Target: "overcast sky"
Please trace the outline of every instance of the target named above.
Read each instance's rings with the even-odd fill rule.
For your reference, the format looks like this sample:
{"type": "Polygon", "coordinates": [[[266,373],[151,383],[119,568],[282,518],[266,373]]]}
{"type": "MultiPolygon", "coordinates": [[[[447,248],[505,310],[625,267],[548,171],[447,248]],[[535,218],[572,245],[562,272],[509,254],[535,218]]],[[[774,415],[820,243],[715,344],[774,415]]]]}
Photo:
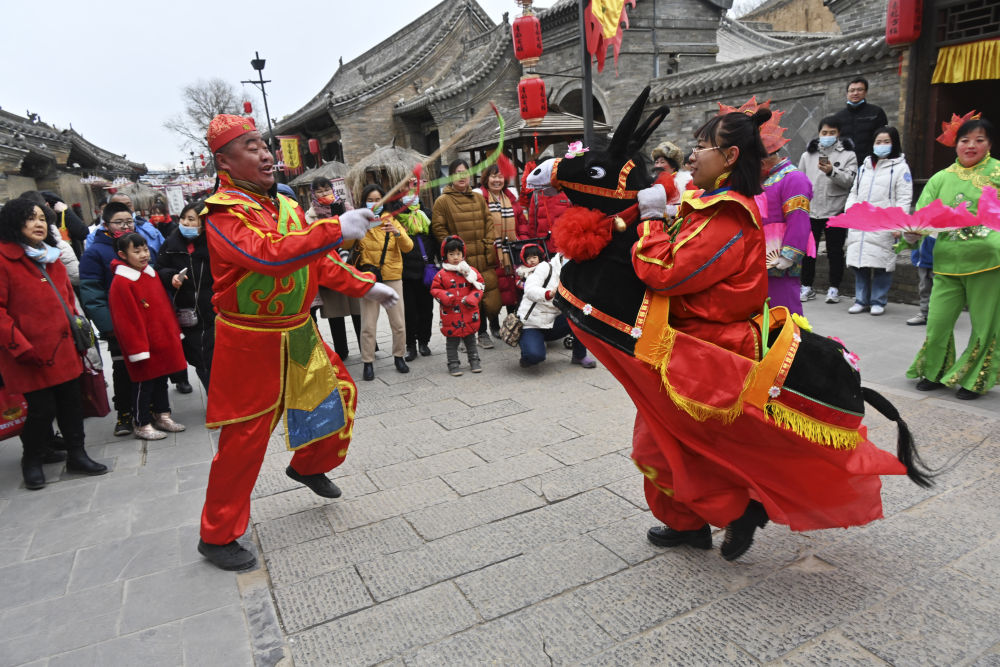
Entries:
{"type": "MultiPolygon", "coordinates": [[[[163,128],[163,121],[181,111],[180,88],[201,79],[219,77],[240,86],[240,81],[257,77],[249,62],[257,50],[266,61],[265,76],[271,116],[279,118],[298,109],[314,96],[335,72],[339,57],[348,62],[438,4],[432,0],[389,0],[305,2],[265,2],[258,0],[224,3],[209,0],[129,3],[30,0],[3,3],[4,36],[0,41],[0,107],[23,117],[28,110],[39,114],[44,122],[66,129],[69,124],[91,142],[153,168],[173,168],[186,156],[179,138],[163,128]]],[[[477,0],[495,22],[507,11],[518,16],[515,0],[477,0]]],[[[552,5],[552,0],[539,3],[543,7],[552,5]]]]}

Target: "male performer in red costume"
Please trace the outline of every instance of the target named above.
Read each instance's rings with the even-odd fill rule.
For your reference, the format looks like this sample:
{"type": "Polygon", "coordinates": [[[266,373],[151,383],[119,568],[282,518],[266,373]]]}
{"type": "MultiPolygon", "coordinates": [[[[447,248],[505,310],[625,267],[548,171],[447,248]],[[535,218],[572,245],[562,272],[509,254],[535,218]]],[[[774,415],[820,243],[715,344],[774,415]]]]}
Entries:
{"type": "Polygon", "coordinates": [[[336,498],[341,492],[324,474],[344,462],[350,440],[356,403],[356,387],[339,357],[322,342],[308,311],[320,284],[353,297],[363,296],[389,306],[398,300],[397,294],[368,273],[360,273],[340,262],[336,250],[344,240],[363,238],[375,215],[365,208],[308,224],[298,203],[276,193],[272,154],[250,118],[220,114],[212,120],[206,136],[219,173],[219,187],[207,201],[206,227],[215,290],[216,342],[206,419],[208,428],[221,427],[218,450],[212,464],[202,517],[199,551],[216,566],[230,571],[255,567],[256,557],[237,542],[249,523],[250,497],[272,432],[283,414],[287,444],[295,453],[285,473],[323,497],[336,498]]]}

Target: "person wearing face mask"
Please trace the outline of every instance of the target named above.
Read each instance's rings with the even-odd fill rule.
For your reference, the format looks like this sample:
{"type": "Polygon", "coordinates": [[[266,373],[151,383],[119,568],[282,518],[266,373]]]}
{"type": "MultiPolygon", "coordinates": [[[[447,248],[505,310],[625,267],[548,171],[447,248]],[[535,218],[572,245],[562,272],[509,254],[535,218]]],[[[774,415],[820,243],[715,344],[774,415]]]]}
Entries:
{"type": "Polygon", "coordinates": [[[439,253],[430,231],[430,219],[422,208],[419,196],[419,183],[416,178],[411,178],[408,193],[400,200],[406,208],[395,216],[413,241],[414,247],[402,255],[403,265],[402,277],[403,289],[403,301],[405,305],[406,352],[406,362],[415,360],[418,356],[430,356],[429,340],[432,332],[434,301],[430,291],[430,281],[425,278],[437,263],[439,253]]]}
{"type": "MultiPolygon", "coordinates": [[[[361,300],[321,286],[319,287],[320,313],[328,321],[335,352],[345,361],[349,356],[349,350],[345,322],[346,317],[350,316],[359,348],[361,344],[361,300]]],[[[320,219],[341,215],[346,209],[345,202],[336,196],[330,181],[323,177],[317,177],[310,183],[310,206],[305,212],[306,221],[311,224],[320,219]]]]}
{"type": "Polygon", "coordinates": [[[153,204],[148,221],[151,224],[158,230],[165,240],[176,228],[178,223],[172,219],[167,209],[166,205],[159,201],[153,204]]]}
{"type": "Polygon", "coordinates": [[[101,225],[95,231],[92,241],[83,254],[80,261],[80,300],[86,314],[97,328],[101,338],[107,342],[112,359],[113,401],[117,414],[117,422],[113,432],[117,436],[125,436],[133,433],[133,386],[128,376],[120,346],[114,334],[109,305],[109,292],[114,274],[110,263],[117,258],[114,243],[115,239],[135,230],[132,213],[128,205],[119,201],[111,201],[103,208],[101,225]]]}
{"type": "Polygon", "coordinates": [[[207,393],[215,343],[215,312],[212,305],[214,279],[212,275],[207,240],[200,214],[205,205],[201,202],[193,202],[182,209],[177,228],[166,239],[156,260],[156,272],[171,298],[175,312],[184,337],[181,342],[185,359],[195,370],[207,393]]]}
{"type": "MultiPolygon", "coordinates": [[[[880,208],[898,207],[909,213],[912,196],[912,177],[901,148],[898,131],[892,127],[882,127],[876,132],[872,154],[866,158],[859,170],[846,202],[846,209],[861,201],[880,208]]],[[[900,236],[898,232],[885,231],[867,232],[850,228],[847,235],[846,262],[855,272],[855,301],[847,312],[854,315],[868,310],[874,317],[884,313],[896,261],[895,245],[900,236]]]]}
{"type": "MultiPolygon", "coordinates": [[[[499,250],[499,242],[505,239],[514,240],[518,238],[517,230],[525,225],[523,212],[518,199],[509,188],[498,164],[494,163],[486,168],[482,175],[480,192],[486,200],[494,225],[496,236],[496,251],[499,261],[496,270],[502,305],[506,307],[508,313],[516,312],[519,301],[519,295],[516,286],[516,275],[508,257],[499,250]]],[[[499,337],[499,315],[495,314],[487,318],[491,334],[495,337],[499,337]]]]}
{"type": "MultiPolygon", "coordinates": [[[[853,150],[853,143],[848,137],[841,138],[839,122],[831,115],[820,121],[818,137],[810,142],[806,150],[801,156],[798,167],[810,180],[813,186],[813,195],[810,202],[810,216],[811,232],[817,247],[824,234],[829,265],[829,277],[826,304],[838,303],[841,298],[839,292],[844,271],[844,245],[847,229],[835,227],[828,228],[826,224],[828,219],[842,213],[857,171],[857,160],[853,150]]],[[[803,258],[801,279],[800,300],[804,302],[815,298],[816,294],[812,287],[815,274],[816,259],[807,255],[803,258]]]]}
{"type": "Polygon", "coordinates": [[[859,76],[850,81],[846,87],[847,96],[846,107],[834,114],[834,119],[840,124],[840,136],[853,140],[857,164],[861,164],[866,157],[871,154],[874,139],[877,129],[888,125],[888,119],[882,108],[868,102],[867,98],[869,85],[867,79],[859,76]]]}

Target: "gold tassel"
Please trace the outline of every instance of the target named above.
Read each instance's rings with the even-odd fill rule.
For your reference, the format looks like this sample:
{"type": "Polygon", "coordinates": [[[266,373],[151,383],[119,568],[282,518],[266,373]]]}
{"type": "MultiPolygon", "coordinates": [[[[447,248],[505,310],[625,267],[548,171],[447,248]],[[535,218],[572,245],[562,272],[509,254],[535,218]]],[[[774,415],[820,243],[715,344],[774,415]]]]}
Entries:
{"type": "Polygon", "coordinates": [[[776,424],[791,431],[804,438],[818,444],[838,449],[855,449],[861,438],[858,429],[843,428],[824,423],[778,403],[770,402],[765,405],[764,412],[769,419],[776,424]]]}

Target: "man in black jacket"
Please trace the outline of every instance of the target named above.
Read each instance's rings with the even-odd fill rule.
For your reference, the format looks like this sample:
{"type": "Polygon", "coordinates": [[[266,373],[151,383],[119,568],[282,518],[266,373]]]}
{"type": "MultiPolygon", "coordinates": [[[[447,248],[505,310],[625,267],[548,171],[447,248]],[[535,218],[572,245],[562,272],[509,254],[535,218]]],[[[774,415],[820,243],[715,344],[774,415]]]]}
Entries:
{"type": "Polygon", "coordinates": [[[853,142],[858,165],[862,164],[865,157],[871,154],[876,130],[888,125],[887,117],[883,109],[866,101],[868,89],[868,81],[862,77],[856,77],[847,86],[847,103],[845,108],[837,112],[834,116],[840,126],[840,138],[850,138],[853,142]]]}

